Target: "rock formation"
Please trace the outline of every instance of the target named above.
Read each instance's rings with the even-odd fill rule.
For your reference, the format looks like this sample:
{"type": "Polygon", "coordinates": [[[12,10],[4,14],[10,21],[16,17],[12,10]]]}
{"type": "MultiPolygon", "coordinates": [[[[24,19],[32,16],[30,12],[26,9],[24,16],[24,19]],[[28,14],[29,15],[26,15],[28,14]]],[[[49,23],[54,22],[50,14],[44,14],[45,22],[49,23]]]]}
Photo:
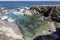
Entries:
{"type": "Polygon", "coordinates": [[[18,25],[14,22],[15,23],[11,23],[6,20],[1,20],[0,18],[0,40],[23,40],[23,36],[21,31],[18,27],[18,25]]]}
{"type": "Polygon", "coordinates": [[[46,19],[46,17],[49,18],[48,21],[50,19],[57,22],[60,22],[60,6],[35,6],[37,7],[32,7],[29,9],[33,11],[30,11],[34,14],[36,14],[44,16],[46,19]]]}
{"type": "MultiPolygon", "coordinates": [[[[20,18],[17,22],[18,22],[18,26],[16,22],[12,22],[13,23],[6,21],[8,20],[3,19],[2,21],[0,18],[0,40],[32,40],[36,37],[40,35],[49,35],[53,33],[54,32],[56,32],[56,28],[60,28],[60,6],[31,6],[33,7],[29,7],[31,8],[29,9],[24,10],[24,14],[23,19],[20,20],[20,18]],[[21,30],[17,27],[19,26],[21,29],[21,30]],[[23,35],[22,33],[23,31],[23,35]],[[38,16],[38,17],[37,18],[37,16],[38,16]],[[24,20],[24,18],[25,18],[25,19],[24,20]],[[42,19],[42,20],[41,21],[41,19],[42,19]],[[20,25],[20,23],[21,23],[21,24],[20,25]],[[24,37],[24,38],[23,39],[23,37],[24,37]]],[[[18,11],[19,11],[19,10],[18,9],[18,11]]]]}
{"type": "MultiPolygon", "coordinates": [[[[42,15],[44,18],[43,17],[44,21],[47,21],[52,25],[49,26],[53,29],[55,29],[55,30],[54,30],[56,33],[56,30],[57,29],[58,29],[59,29],[59,30],[57,30],[59,32],[57,32],[58,36],[59,34],[60,36],[59,31],[60,33],[60,6],[34,6],[30,8],[31,12],[35,15],[37,15],[41,17],[42,15]],[[50,23],[50,22],[51,22],[52,23],[50,23]],[[54,28],[54,27],[55,27],[55,28],[54,28]]],[[[47,33],[49,32],[43,31],[44,34],[47,33]]]]}

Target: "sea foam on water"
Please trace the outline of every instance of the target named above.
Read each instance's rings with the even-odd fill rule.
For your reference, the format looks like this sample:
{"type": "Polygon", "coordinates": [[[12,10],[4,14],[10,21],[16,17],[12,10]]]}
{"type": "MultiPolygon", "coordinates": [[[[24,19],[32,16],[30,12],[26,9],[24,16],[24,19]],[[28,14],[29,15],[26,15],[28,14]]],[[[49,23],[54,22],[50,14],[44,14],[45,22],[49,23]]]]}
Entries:
{"type": "Polygon", "coordinates": [[[2,16],[1,19],[3,20],[8,19],[8,16],[2,16]]]}
{"type": "Polygon", "coordinates": [[[18,15],[22,15],[23,16],[24,15],[23,11],[25,10],[23,9],[18,9],[14,11],[13,14],[18,15]],[[19,11],[18,12],[18,10],[19,10],[19,11]]]}
{"type": "Polygon", "coordinates": [[[1,19],[3,20],[7,19],[9,23],[10,22],[14,22],[15,20],[11,18],[8,18],[8,16],[2,16],[1,19]]]}
{"type": "Polygon", "coordinates": [[[15,22],[15,20],[11,18],[8,18],[8,22],[15,22]]]}
{"type": "MultiPolygon", "coordinates": [[[[24,16],[24,12],[26,9],[30,9],[28,7],[24,7],[26,8],[22,8],[12,9],[7,10],[9,9],[5,10],[7,12],[3,13],[6,15],[1,16],[2,21],[3,20],[7,19],[9,23],[10,22],[15,22],[17,20],[17,16],[16,18],[11,17],[15,15],[21,17],[19,16],[24,16]],[[8,15],[11,14],[12,13],[12,15],[8,15]]],[[[1,14],[2,14],[2,13],[1,12],[1,14]]]]}

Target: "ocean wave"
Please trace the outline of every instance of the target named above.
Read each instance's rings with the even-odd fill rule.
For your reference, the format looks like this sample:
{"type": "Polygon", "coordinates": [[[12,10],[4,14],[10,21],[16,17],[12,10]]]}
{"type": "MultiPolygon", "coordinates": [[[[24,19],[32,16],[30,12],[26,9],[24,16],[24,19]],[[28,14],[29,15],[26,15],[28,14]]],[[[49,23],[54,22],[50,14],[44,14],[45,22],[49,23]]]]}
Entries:
{"type": "Polygon", "coordinates": [[[22,15],[23,16],[24,15],[23,11],[25,10],[23,9],[16,9],[13,13],[13,14],[18,15],[22,15]],[[19,11],[18,12],[18,10],[19,10],[19,11]]]}
{"type": "Polygon", "coordinates": [[[19,17],[22,18],[24,18],[21,16],[24,16],[24,10],[26,9],[30,9],[27,7],[23,8],[19,8],[11,9],[6,9],[6,10],[2,8],[1,10],[0,8],[0,10],[5,11],[6,11],[4,14],[0,13],[0,16],[2,20],[3,20],[7,19],[9,23],[10,22],[15,22],[19,17]]]}
{"type": "Polygon", "coordinates": [[[2,16],[1,19],[3,20],[8,19],[8,16],[2,16]]]}
{"type": "Polygon", "coordinates": [[[15,22],[15,19],[9,18],[8,17],[8,22],[15,22]]]}

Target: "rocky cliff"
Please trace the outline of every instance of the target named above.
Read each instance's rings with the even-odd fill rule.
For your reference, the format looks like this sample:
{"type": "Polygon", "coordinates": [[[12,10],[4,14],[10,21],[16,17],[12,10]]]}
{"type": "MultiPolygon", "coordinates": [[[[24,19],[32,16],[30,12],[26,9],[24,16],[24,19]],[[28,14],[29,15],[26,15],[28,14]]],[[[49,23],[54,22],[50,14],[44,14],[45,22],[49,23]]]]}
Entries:
{"type": "Polygon", "coordinates": [[[17,24],[14,22],[15,23],[11,23],[6,20],[1,20],[0,18],[0,40],[23,40],[23,36],[20,29],[19,29],[17,24]]]}
{"type": "Polygon", "coordinates": [[[34,6],[30,8],[31,12],[35,15],[44,16],[44,20],[53,21],[59,23],[60,23],[60,6],[54,6],[50,5],[52,6],[34,6]]]}

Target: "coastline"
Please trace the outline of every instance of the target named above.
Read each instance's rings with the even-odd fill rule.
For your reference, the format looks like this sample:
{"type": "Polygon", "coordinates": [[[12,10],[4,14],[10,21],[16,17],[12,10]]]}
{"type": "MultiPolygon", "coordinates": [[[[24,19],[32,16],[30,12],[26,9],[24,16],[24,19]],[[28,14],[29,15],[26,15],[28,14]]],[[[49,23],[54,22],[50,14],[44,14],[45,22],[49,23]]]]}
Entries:
{"type": "MultiPolygon", "coordinates": [[[[22,35],[26,37],[25,40],[28,40],[30,38],[30,40],[33,40],[36,36],[39,36],[39,35],[49,35],[52,34],[53,32],[56,32],[56,29],[55,29],[56,27],[54,26],[55,24],[54,23],[57,22],[56,20],[55,21],[50,18],[55,18],[55,15],[54,14],[55,14],[55,13],[53,12],[55,10],[55,8],[59,8],[60,6],[59,5],[56,6],[56,5],[50,5],[49,7],[48,5],[42,5],[43,6],[42,8],[44,8],[40,10],[40,8],[41,6],[32,6],[32,8],[30,8],[31,9],[25,10],[25,16],[27,16],[28,18],[30,17],[35,20],[31,20],[31,21],[28,20],[27,22],[27,19],[24,21],[24,20],[22,20],[20,22],[22,22],[23,23],[22,26],[19,26],[19,27],[21,27],[21,30],[24,31],[25,34],[22,35]],[[40,28],[37,29],[36,28],[39,27],[35,24],[36,26],[32,25],[32,28],[31,25],[29,24],[32,21],[32,23],[31,24],[33,23],[33,24],[37,22],[37,24],[39,24],[39,26],[40,28]],[[40,20],[38,18],[40,18],[41,16],[44,16],[43,20],[40,19],[40,20]],[[35,34],[33,34],[33,32],[31,32],[31,30],[35,32],[35,34]],[[42,26],[41,27],[39,23],[41,23],[42,26]],[[46,15],[45,14],[47,14],[48,16],[46,17],[46,15]],[[35,17],[37,14],[38,18],[37,17],[35,17]],[[43,11],[43,12],[40,12],[40,11],[43,11]],[[54,15],[53,17],[51,15],[54,15]],[[48,7],[47,9],[46,7],[48,7]],[[52,12],[51,14],[50,12],[52,12]],[[37,18],[37,19],[35,19],[35,18],[37,18]],[[38,22],[36,20],[38,20],[38,22]],[[24,23],[26,21],[26,23],[24,23]],[[30,31],[29,29],[31,29],[30,31]],[[53,11],[50,11],[53,10],[53,11]],[[47,12],[47,13],[44,12],[47,12]],[[33,30],[36,30],[36,31],[33,30]],[[31,11],[33,11],[31,12],[31,11]],[[29,14],[31,14],[29,15],[29,14]],[[32,15],[32,14],[34,14],[32,15]],[[25,26],[24,25],[25,24],[25,26]],[[23,26],[23,28],[22,27],[23,26]],[[30,33],[28,34],[28,33],[30,33]],[[35,35],[33,36],[33,35],[35,35]],[[39,7],[39,8],[38,8],[39,7]],[[45,8],[44,7],[45,7],[45,8]],[[45,8],[46,8],[46,9],[45,8]],[[53,9],[52,9],[53,8],[53,9]],[[45,13],[45,14],[44,13],[45,13]],[[53,13],[54,13],[54,14],[53,13]],[[48,14],[49,14],[49,15],[48,14]],[[35,16],[34,15],[35,15],[35,16]],[[31,16],[32,16],[32,17],[31,16]],[[33,18],[34,17],[34,18],[33,18]],[[42,22],[42,23],[41,23],[42,22]],[[28,26],[27,26],[28,25],[28,26]],[[30,26],[29,26],[30,25],[30,26]],[[36,26],[37,26],[37,27],[36,26]],[[35,28],[36,27],[36,28],[35,28]],[[48,27],[49,27],[49,28],[48,27]],[[53,28],[52,28],[53,27],[53,28]],[[55,27],[55,28],[54,28],[55,27]],[[35,28],[35,29],[34,29],[35,28]],[[48,29],[47,28],[48,28],[48,29]],[[28,30],[27,30],[28,29],[28,30]],[[32,38],[31,38],[32,37],[32,38]],[[28,39],[27,39],[28,38],[28,39]]],[[[10,22],[10,23],[8,22],[8,24],[5,25],[8,25],[12,27],[11,25],[13,25],[13,29],[14,29],[14,31],[16,31],[18,35],[18,33],[20,33],[20,31],[19,30],[17,30],[18,29],[18,26],[16,27],[16,25],[15,24],[11,24],[16,22],[10,22]],[[16,30],[15,28],[17,28],[16,30]],[[17,31],[19,31],[19,32],[17,32],[17,31]],[[16,31],[17,30],[17,31],[16,31]]],[[[15,13],[14,15],[19,14],[19,13],[22,13],[20,12],[20,9],[18,9],[18,11],[16,10],[16,11],[14,11],[15,13]],[[17,12],[16,12],[17,11],[17,12]]],[[[58,12],[58,15],[57,15],[57,13],[56,14],[57,16],[59,16],[59,12],[58,12],[59,10],[58,11],[56,10],[56,12],[58,12]]],[[[58,19],[60,18],[58,17],[58,19],[57,18],[58,22],[60,21],[58,19]]],[[[22,14],[16,16],[22,16],[22,14]]],[[[23,13],[23,16],[24,16],[24,13],[23,13]]],[[[6,23],[7,21],[5,23],[6,23]]],[[[13,16],[13,15],[12,15],[13,16]]],[[[23,18],[24,19],[24,18],[23,18]]],[[[5,19],[6,20],[6,19],[5,19]]],[[[4,23],[4,22],[3,22],[4,23]]]]}

